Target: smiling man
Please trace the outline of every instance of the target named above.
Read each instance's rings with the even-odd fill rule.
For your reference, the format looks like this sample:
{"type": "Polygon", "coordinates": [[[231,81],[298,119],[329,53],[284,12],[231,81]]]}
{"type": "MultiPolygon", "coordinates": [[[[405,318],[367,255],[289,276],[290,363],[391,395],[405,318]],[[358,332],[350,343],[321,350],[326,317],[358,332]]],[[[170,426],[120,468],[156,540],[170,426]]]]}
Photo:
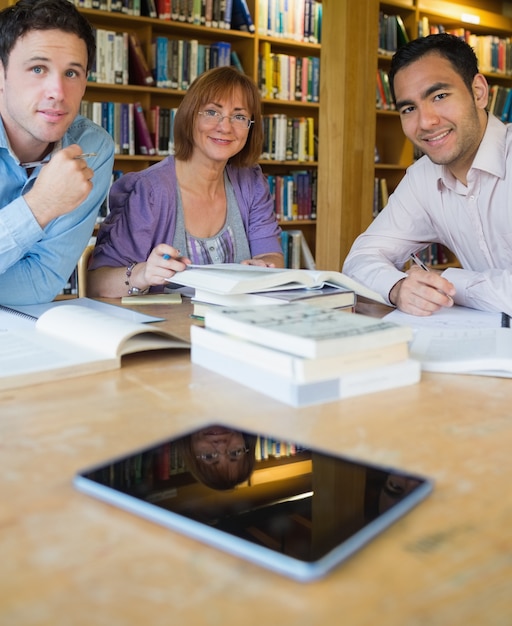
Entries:
{"type": "Polygon", "coordinates": [[[98,211],[110,185],[114,148],[112,139],[103,129],[78,114],[89,70],[95,57],[95,41],[91,26],[68,0],[22,0],[0,13],[0,304],[31,304],[51,301],[65,285],[92,233],[98,211]]]}
{"type": "Polygon", "coordinates": [[[342,271],[383,295],[391,304],[408,313],[425,316],[454,303],[476,309],[512,313],[512,126],[504,124],[486,110],[489,92],[485,77],[478,72],[477,59],[472,48],[454,35],[440,34],[417,39],[400,48],[393,58],[389,77],[393,95],[405,134],[424,155],[410,167],[383,210],[366,231],[355,240],[342,271]],[[433,243],[443,244],[455,254],[462,268],[450,268],[443,271],[426,271],[416,266],[405,272],[401,271],[410,255],[433,243]]]}

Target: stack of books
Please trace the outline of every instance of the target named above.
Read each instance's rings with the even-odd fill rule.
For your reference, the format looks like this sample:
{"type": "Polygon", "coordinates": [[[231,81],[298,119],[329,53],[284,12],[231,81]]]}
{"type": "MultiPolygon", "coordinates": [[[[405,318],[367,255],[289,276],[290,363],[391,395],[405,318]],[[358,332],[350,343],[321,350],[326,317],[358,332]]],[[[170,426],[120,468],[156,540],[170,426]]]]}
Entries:
{"type": "Polygon", "coordinates": [[[267,306],[277,304],[281,305],[299,301],[326,308],[353,308],[358,294],[379,302],[384,303],[383,299],[376,293],[366,288],[340,272],[298,269],[282,269],[236,264],[214,264],[210,265],[193,265],[172,277],[169,282],[193,289],[194,315],[202,318],[206,311],[214,306],[236,307],[241,306],[267,306]]]}
{"type": "Polygon", "coordinates": [[[409,343],[412,339],[412,328],[342,310],[313,307],[300,303],[279,306],[212,309],[205,312],[205,327],[191,327],[191,361],[290,405],[300,407],[413,384],[420,380],[420,363],[409,358],[409,343]]]}

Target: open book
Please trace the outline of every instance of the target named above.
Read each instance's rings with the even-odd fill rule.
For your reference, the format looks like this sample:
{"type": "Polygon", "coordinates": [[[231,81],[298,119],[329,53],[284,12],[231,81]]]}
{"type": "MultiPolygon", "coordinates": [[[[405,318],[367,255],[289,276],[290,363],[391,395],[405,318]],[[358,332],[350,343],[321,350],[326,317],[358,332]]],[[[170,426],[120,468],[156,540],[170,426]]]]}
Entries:
{"type": "MultiPolygon", "coordinates": [[[[0,389],[12,388],[120,368],[122,356],[130,353],[169,348],[190,348],[189,344],[177,338],[160,328],[130,321],[79,305],[67,305],[50,308],[35,321],[25,320],[25,325],[9,324],[5,316],[0,318],[0,389]]],[[[2,316],[10,314],[2,312],[2,316]]]]}
{"type": "Polygon", "coordinates": [[[408,325],[414,329],[414,337],[410,347],[410,356],[419,361],[424,371],[447,373],[458,373],[512,378],[512,328],[503,327],[503,314],[476,310],[459,306],[453,306],[439,311],[427,317],[418,317],[395,310],[384,318],[399,324],[408,325]]]}
{"type": "Polygon", "coordinates": [[[377,293],[367,288],[340,272],[315,270],[269,268],[238,264],[214,264],[210,265],[193,265],[169,279],[169,282],[219,294],[238,294],[255,293],[264,291],[301,288],[308,289],[320,288],[326,285],[340,286],[352,291],[357,294],[381,303],[385,303],[384,299],[377,293]]]}
{"type": "Polygon", "coordinates": [[[411,345],[410,352],[411,357],[419,361],[424,371],[481,375],[512,378],[512,330],[508,328],[438,329],[430,329],[422,328],[416,335],[411,345]]]}

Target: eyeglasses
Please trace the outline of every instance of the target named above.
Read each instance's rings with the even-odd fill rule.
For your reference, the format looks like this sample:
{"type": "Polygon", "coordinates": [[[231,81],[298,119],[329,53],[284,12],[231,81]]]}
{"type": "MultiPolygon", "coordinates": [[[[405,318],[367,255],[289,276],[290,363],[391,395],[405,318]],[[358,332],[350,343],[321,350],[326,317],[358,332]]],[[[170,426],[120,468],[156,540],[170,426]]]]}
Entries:
{"type": "Polygon", "coordinates": [[[216,451],[211,453],[204,453],[196,456],[196,458],[201,460],[207,463],[211,463],[215,461],[222,456],[228,456],[232,460],[237,460],[246,454],[250,450],[247,448],[242,447],[234,449],[223,452],[216,451]]]}
{"type": "Polygon", "coordinates": [[[224,116],[218,111],[212,109],[208,109],[203,111],[199,111],[198,114],[202,116],[205,123],[211,126],[215,126],[221,123],[225,118],[229,119],[231,124],[236,127],[244,130],[249,129],[254,122],[246,116],[241,114],[237,114],[224,116]]]}

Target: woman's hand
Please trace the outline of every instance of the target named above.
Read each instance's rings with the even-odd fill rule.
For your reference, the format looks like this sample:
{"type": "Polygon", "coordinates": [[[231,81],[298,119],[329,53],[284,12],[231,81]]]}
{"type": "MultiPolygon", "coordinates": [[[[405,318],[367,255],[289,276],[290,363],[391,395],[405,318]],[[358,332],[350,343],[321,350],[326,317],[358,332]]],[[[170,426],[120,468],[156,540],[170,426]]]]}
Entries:
{"type": "Polygon", "coordinates": [[[253,257],[253,258],[242,261],[241,264],[265,267],[276,268],[284,268],[284,256],[279,253],[270,253],[268,254],[264,254],[253,257]]]}
{"type": "Polygon", "coordinates": [[[185,257],[182,257],[180,251],[167,244],[158,244],[151,252],[146,262],[138,263],[132,270],[130,284],[142,290],[152,286],[159,286],[164,284],[178,272],[184,271],[187,266],[191,264],[191,260],[185,257]]]}

